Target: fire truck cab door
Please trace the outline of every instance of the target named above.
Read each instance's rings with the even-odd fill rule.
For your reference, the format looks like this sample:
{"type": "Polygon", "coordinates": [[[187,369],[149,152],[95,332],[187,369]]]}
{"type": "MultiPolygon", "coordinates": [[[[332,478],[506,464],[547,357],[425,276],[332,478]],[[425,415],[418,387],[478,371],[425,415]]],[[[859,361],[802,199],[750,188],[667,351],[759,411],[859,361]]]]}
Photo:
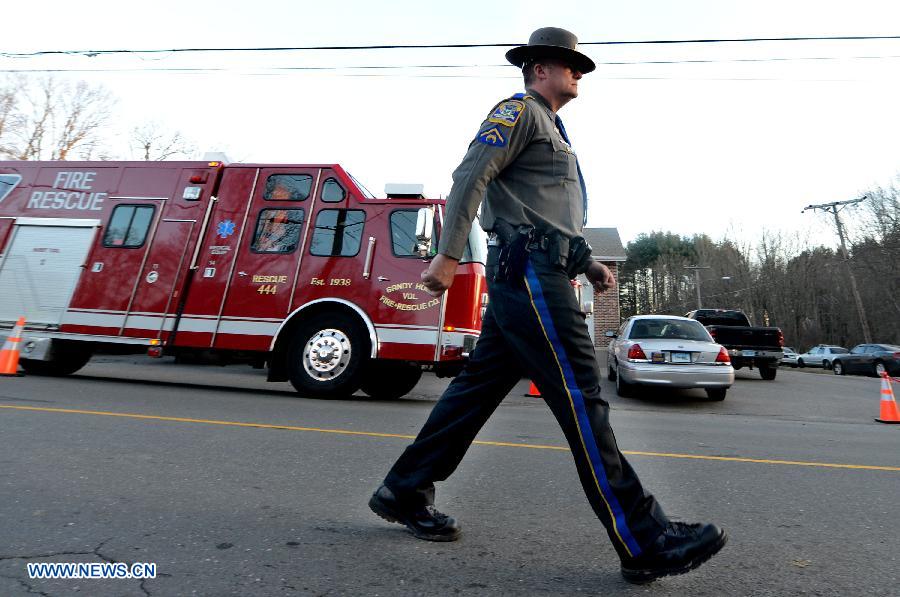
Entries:
{"type": "Polygon", "coordinates": [[[101,237],[90,252],[86,269],[79,282],[68,310],[63,319],[62,331],[101,334],[115,336],[122,335],[138,284],[138,280],[150,251],[164,201],[160,199],[129,198],[116,205],[103,227],[101,237]]]}
{"type": "Polygon", "coordinates": [[[421,281],[421,273],[429,264],[418,255],[416,237],[416,224],[419,206],[389,206],[382,215],[371,220],[365,239],[378,238],[370,273],[376,302],[372,310],[379,342],[378,357],[419,361],[433,361],[438,348],[444,306],[444,296],[437,298],[430,296],[421,281]]]}
{"type": "Polygon", "coordinates": [[[221,315],[213,342],[215,348],[247,350],[268,350],[271,339],[290,311],[290,300],[302,256],[301,248],[310,215],[318,169],[298,167],[260,168],[243,228],[221,315]]]}

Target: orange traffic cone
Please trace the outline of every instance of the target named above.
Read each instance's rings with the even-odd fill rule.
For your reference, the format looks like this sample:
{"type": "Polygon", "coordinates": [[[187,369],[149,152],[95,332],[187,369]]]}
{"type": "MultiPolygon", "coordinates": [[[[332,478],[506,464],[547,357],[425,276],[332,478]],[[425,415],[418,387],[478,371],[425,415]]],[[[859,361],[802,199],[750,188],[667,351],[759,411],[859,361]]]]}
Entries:
{"type": "Polygon", "coordinates": [[[18,372],[18,365],[20,354],[19,346],[21,342],[21,337],[25,322],[25,317],[20,317],[5,342],[0,353],[0,376],[21,376],[18,372]]]}
{"type": "Polygon", "coordinates": [[[532,381],[529,388],[528,392],[525,396],[534,397],[541,397],[541,395],[539,391],[533,381],[532,381]]]}
{"type": "Polygon", "coordinates": [[[891,385],[891,379],[886,371],[882,373],[882,380],[880,410],[880,417],[875,419],[878,422],[890,424],[896,424],[900,423],[900,414],[894,396],[891,385]]]}

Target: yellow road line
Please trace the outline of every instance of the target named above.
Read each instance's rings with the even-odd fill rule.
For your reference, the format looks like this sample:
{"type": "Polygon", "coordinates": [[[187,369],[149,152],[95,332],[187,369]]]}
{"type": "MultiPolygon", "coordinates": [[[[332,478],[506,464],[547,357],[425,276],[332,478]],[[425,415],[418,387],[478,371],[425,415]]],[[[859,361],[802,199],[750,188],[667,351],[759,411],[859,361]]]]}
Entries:
{"type": "Polygon", "coordinates": [[[314,432],[365,436],[399,438],[404,439],[414,439],[414,436],[371,432],[363,432],[348,430],[330,429],[268,424],[187,418],[112,412],[38,407],[13,406],[0,405],[4,409],[46,412],[106,416],[159,421],[197,423],[215,425],[256,428],[314,432]]]}
{"type": "MultiPolygon", "coordinates": [[[[0,405],[0,409],[117,417],[135,419],[215,425],[251,428],[270,429],[324,433],[358,436],[407,439],[415,439],[413,435],[383,433],[309,427],[188,418],[72,409],[4,405],[0,405]]],[[[900,472],[900,466],[887,466],[863,465],[752,458],[715,456],[639,451],[623,451],[625,455],[700,460],[812,467],[900,472]]],[[[487,446],[534,449],[543,450],[570,451],[567,446],[485,441],[475,440],[473,444],[487,446]]]]}
{"type": "Polygon", "coordinates": [[[862,465],[800,461],[768,459],[758,459],[742,457],[730,457],[651,452],[637,451],[623,451],[624,454],[633,455],[688,459],[694,459],[716,461],[737,462],[782,465],[831,468],[866,470],[893,471],[900,472],[900,467],[888,466],[862,465]]]}

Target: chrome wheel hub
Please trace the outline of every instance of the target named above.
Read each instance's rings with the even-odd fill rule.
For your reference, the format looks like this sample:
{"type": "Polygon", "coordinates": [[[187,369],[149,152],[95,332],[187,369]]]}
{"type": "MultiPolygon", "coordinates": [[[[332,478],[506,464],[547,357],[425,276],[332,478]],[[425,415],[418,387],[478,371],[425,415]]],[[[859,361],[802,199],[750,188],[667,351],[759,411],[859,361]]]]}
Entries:
{"type": "Polygon", "coordinates": [[[311,378],[321,381],[327,381],[335,379],[344,372],[351,356],[351,346],[348,336],[338,329],[325,329],[314,334],[306,344],[303,354],[303,365],[305,370],[311,378]]]}

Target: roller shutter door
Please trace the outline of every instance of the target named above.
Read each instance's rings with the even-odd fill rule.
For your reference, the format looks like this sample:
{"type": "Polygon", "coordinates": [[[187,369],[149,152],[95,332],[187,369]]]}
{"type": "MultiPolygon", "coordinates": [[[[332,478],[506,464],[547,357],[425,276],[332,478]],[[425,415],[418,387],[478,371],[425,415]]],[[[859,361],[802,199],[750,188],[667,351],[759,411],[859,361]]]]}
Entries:
{"type": "Polygon", "coordinates": [[[12,232],[12,236],[0,266],[0,321],[13,321],[24,315],[29,324],[58,324],[70,301],[95,233],[95,225],[45,225],[17,222],[12,232]]]}

